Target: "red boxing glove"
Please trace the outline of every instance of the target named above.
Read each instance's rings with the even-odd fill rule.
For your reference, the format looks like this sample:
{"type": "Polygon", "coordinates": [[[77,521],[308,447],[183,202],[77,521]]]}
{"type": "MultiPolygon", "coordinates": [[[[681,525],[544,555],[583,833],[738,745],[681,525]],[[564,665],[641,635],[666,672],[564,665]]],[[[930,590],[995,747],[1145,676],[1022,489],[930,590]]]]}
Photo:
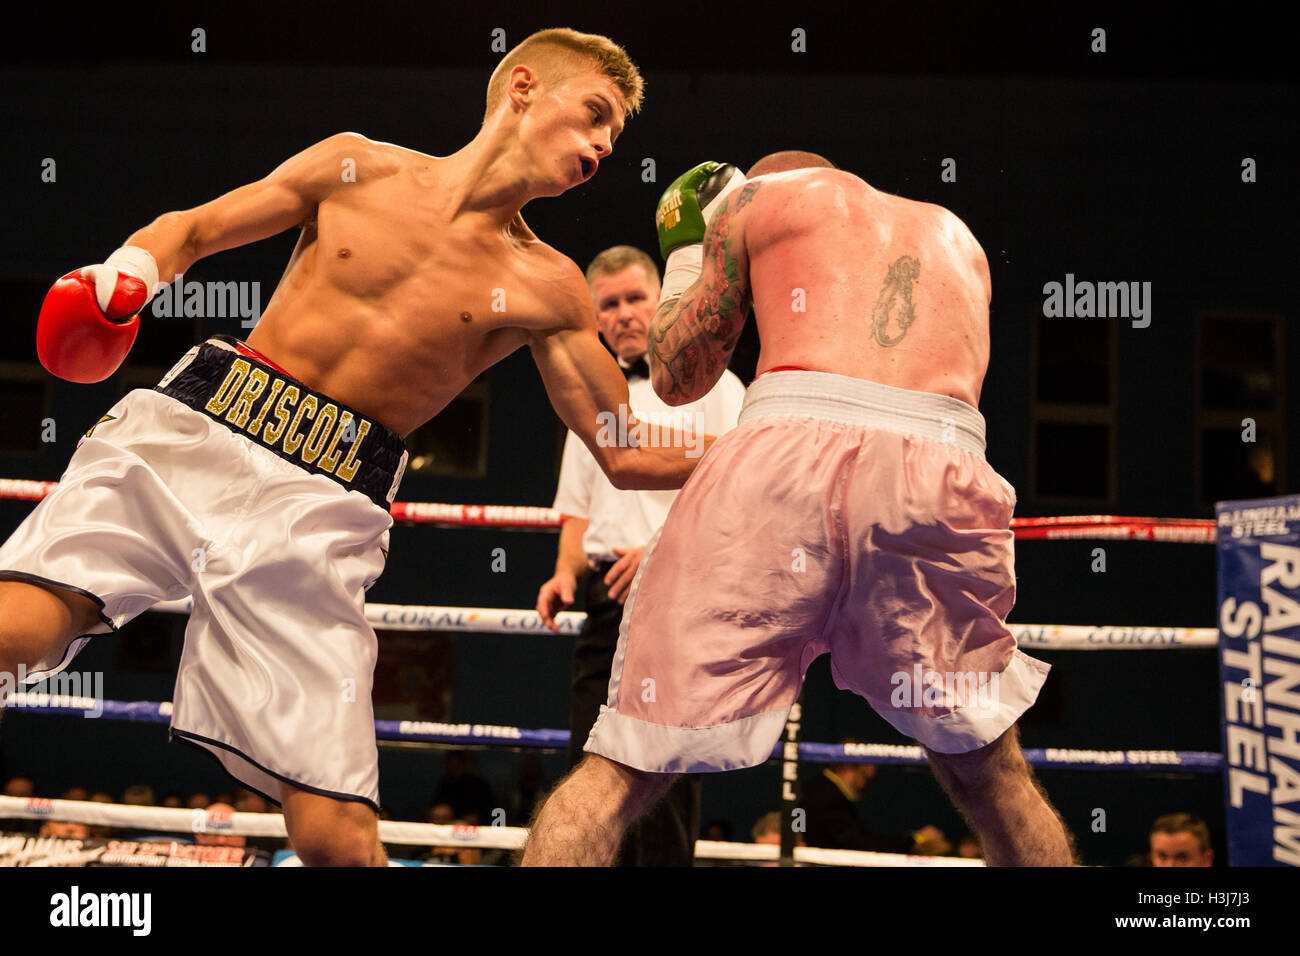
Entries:
{"type": "MultiPolygon", "coordinates": [[[[143,250],[129,247],[111,256],[108,264],[92,266],[69,273],[56,282],[46,296],[38,319],[37,336],[38,357],[46,369],[60,378],[79,383],[93,383],[107,378],[115,372],[131,349],[139,329],[138,313],[152,296],[153,282],[117,267],[115,260],[124,250],[147,258],[145,272],[152,263],[152,257],[143,250]]],[[[152,270],[156,282],[155,265],[152,270]]]]}

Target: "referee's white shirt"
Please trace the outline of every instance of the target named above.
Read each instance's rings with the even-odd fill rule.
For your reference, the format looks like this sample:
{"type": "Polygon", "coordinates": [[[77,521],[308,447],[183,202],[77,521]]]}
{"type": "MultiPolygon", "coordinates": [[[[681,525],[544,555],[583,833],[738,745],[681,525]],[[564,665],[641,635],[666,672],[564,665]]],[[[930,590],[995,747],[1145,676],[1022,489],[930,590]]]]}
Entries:
{"type": "MultiPolygon", "coordinates": [[[[588,519],[590,524],[583,538],[583,546],[590,563],[617,560],[613,549],[643,547],[665,520],[677,490],[618,490],[609,482],[584,442],[571,431],[566,437],[557,492],[553,507],[565,515],[588,519]]],[[[680,406],[669,406],[657,396],[649,379],[638,377],[628,381],[632,414],[639,419],[669,426],[680,425],[683,421],[708,434],[720,435],[736,427],[746,388],[730,370],[724,370],[721,379],[710,392],[698,401],[680,406]]]]}

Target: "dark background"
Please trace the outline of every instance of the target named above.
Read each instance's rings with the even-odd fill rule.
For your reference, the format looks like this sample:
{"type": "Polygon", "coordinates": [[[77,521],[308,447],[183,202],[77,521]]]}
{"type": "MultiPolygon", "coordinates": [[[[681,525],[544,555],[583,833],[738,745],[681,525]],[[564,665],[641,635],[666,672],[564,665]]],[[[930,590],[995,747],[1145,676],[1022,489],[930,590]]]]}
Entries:
{"type": "MultiPolygon", "coordinates": [[[[626,47],[647,78],[647,101],[591,184],[525,210],[533,231],[580,264],[616,242],[654,250],[653,207],[667,181],[704,158],[748,164],[776,148],[815,149],[883,190],[947,206],[966,222],[987,251],[993,276],[992,357],[980,405],[989,425],[988,459],[1020,492],[1019,515],[1093,513],[1210,517],[1214,499],[1296,491],[1297,415],[1284,373],[1300,346],[1295,324],[1297,89],[1285,32],[1259,15],[1189,15],[1184,7],[1138,16],[1105,6],[1002,7],[995,13],[930,4],[796,5],[777,13],[743,3],[635,12],[572,4],[529,12],[479,5],[228,7],[219,14],[178,11],[46,13],[5,37],[0,100],[7,147],[0,154],[6,215],[0,221],[0,268],[6,323],[0,354],[0,476],[56,480],[80,436],[124,390],[154,381],[191,343],[212,332],[241,333],[236,319],[148,321],[123,372],[96,387],[56,382],[34,363],[34,320],[48,284],[73,267],[98,261],[161,211],[191,207],[262,175],[303,147],[341,129],[443,156],[472,139],[481,119],[496,27],[512,46],[539,27],[564,25],[609,35],[626,47]],[[1152,282],[1152,325],[1140,330],[1117,318],[1054,323],[1042,317],[1044,282],[1077,279],[1152,282]],[[57,423],[57,441],[35,447],[29,438],[45,416],[57,423]],[[1242,416],[1261,423],[1256,447],[1239,441],[1242,416]],[[1089,53],[1093,27],[1107,29],[1107,53],[1089,53]],[[193,28],[206,29],[207,53],[189,51],[193,28]],[[792,29],[807,31],[807,53],[791,52],[792,29]],[[956,159],[957,182],[940,181],[943,158],[956,159]],[[57,161],[57,183],[40,181],[44,158],[57,161]],[[1257,182],[1242,182],[1242,158],[1257,161],[1257,182]],[[657,182],[642,181],[643,159],[655,160],[657,182]]],[[[1021,723],[1025,746],[1220,750],[1213,652],[1042,653],[1055,668],[1039,703],[1021,723]]],[[[1091,571],[1096,543],[1021,543],[1018,600],[1013,622],[1212,626],[1215,582],[1212,549],[1203,545],[1106,543],[1106,573],[1091,571]]],[[[487,372],[459,440],[484,451],[482,476],[407,474],[401,500],[549,505],[558,469],[558,424],[526,351],[487,372]]],[[[162,793],[229,787],[205,758],[166,744],[164,729],[9,713],[0,732],[0,778],[28,773],[48,796],[74,784],[113,790],[148,781],[162,793]]],[[[554,534],[397,527],[387,572],[369,596],[380,602],[528,608],[554,563],[554,534]],[[491,573],[491,551],[506,548],[507,572],[491,573]]],[[[449,641],[450,719],[548,728],[566,725],[569,637],[469,635],[449,641]]],[[[1222,788],[1218,777],[1048,772],[1041,777],[1091,863],[1118,863],[1144,844],[1147,825],[1160,813],[1185,809],[1208,819],[1222,848],[1222,788]],[[1095,809],[1106,810],[1106,832],[1092,832],[1095,809]]],[[[184,620],[147,614],[119,636],[94,642],[76,668],[103,671],[109,699],[168,699],[184,620]]],[[[955,836],[963,827],[924,769],[883,768],[861,808],[874,830],[891,831],[932,822],[955,836]]],[[[811,668],[804,696],[805,740],[902,741],[858,699],[834,690],[824,658],[811,668]]],[[[757,817],[778,804],[778,767],[772,764],[705,780],[705,818],[728,818],[742,840],[757,817]]],[[[380,760],[384,801],[396,815],[422,818],[442,763],[436,751],[384,749],[380,760]]],[[[264,307],[297,236],[288,234],[198,262],[186,279],[261,282],[264,307]]],[[[479,767],[501,796],[516,778],[516,755],[480,752],[479,767]]],[[[758,354],[750,333],[732,368],[748,383],[758,354]]],[[[31,505],[0,501],[0,531],[15,528],[31,505]]],[[[558,756],[545,757],[550,780],[563,770],[558,756]]]]}

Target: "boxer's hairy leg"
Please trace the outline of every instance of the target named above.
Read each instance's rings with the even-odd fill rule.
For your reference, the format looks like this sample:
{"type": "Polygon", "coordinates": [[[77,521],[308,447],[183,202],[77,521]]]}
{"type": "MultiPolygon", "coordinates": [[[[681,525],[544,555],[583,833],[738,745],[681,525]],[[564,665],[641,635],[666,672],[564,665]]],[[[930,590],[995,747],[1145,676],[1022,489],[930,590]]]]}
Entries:
{"type": "Polygon", "coordinates": [[[10,675],[8,680],[0,679],[0,694],[13,689],[20,667],[27,668],[46,657],[53,648],[91,630],[99,621],[99,609],[96,603],[83,595],[60,588],[0,577],[0,675],[10,675]]]}
{"type": "Polygon", "coordinates": [[[535,814],[522,861],[523,866],[612,866],[626,830],[658,801],[679,775],[648,773],[631,768],[595,754],[588,754],[548,797],[535,814]]]}
{"type": "Polygon", "coordinates": [[[935,776],[979,838],[987,864],[994,866],[1069,866],[1073,863],[1074,841],[1034,777],[1019,748],[1017,727],[1013,725],[1007,732],[987,746],[965,754],[944,754],[925,749],[935,776]]]}
{"type": "Polygon", "coordinates": [[[287,832],[294,851],[306,866],[387,866],[387,857],[378,837],[378,815],[367,805],[357,801],[340,800],[303,791],[282,783],[281,801],[287,832]]]}

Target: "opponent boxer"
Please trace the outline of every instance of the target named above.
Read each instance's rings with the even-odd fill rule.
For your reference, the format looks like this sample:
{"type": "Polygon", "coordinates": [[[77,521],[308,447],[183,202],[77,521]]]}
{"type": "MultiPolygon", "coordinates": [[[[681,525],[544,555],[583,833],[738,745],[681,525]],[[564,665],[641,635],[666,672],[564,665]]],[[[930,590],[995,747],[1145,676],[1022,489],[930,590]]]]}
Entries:
{"type": "MultiPolygon", "coordinates": [[[[646,543],[665,519],[676,491],[620,491],[610,486],[578,438],[571,433],[566,438],[554,508],[564,515],[554,575],[540,587],[536,607],[544,623],[558,632],[554,612],[572,602],[580,578],[585,578],[586,618],[574,641],[569,730],[568,767],[575,766],[583,757],[583,746],[606,698],[625,599],[646,543]]],[[[721,434],[735,427],[744,398],[745,387],[733,373],[724,371],[716,386],[699,401],[670,410],[653,390],[645,357],[649,327],[660,298],[660,275],[654,260],[640,249],[617,245],[600,253],[586,268],[600,331],[626,374],[633,406],[649,419],[699,422],[698,430],[721,434]]],[[[699,830],[701,779],[695,774],[679,779],[651,811],[630,827],[619,855],[621,866],[691,866],[699,830]]]]}
{"type": "Polygon", "coordinates": [[[733,167],[704,163],[669,187],[656,212],[662,250],[668,257],[661,304],[651,329],[650,364],[655,390],[669,403],[688,402],[712,386],[728,362],[752,302],[762,349],[738,428],[722,437],[678,496],[657,539],[649,544],[626,604],[609,696],[585,747],[589,754],[539,810],[523,862],[606,865],[623,831],[681,773],[750,767],[770,758],[811,660],[828,651],[837,686],[855,691],[896,728],[924,744],[935,774],[978,834],[991,864],[1069,865],[1072,848],[1063,824],[1034,781],[1017,743],[1014,723],[1036,698],[1049,667],[1019,651],[1004,621],[1014,599],[1012,514],[1015,492],[984,460],[984,422],[976,408],[989,356],[988,317],[992,286],[984,253],[960,219],[940,207],[886,194],[813,154],[786,152],[765,157],[744,177],[733,167]]]}
{"type": "Polygon", "coordinates": [[[627,381],[601,342],[582,270],[532,234],[519,212],[533,198],[558,195],[591,178],[642,98],[642,79],[625,52],[606,38],[564,30],[535,33],[504,57],[489,82],[483,127],[468,146],[440,159],[352,134],[336,134],[290,159],[265,178],[193,209],[161,215],[102,264],[70,273],[54,286],[41,312],[37,350],[49,370],[74,381],[97,381],[112,373],[132,345],[140,311],[154,290],[202,257],[301,225],[302,232],[283,279],[248,343],[217,337],[189,351],[154,390],[131,391],[83,437],[59,484],[0,550],[0,670],[40,679],[63,668],[90,636],[116,629],[160,600],[194,596],[175,693],[171,735],[209,750],[240,782],[282,804],[291,841],[305,863],[383,863],[377,836],[378,774],[370,695],[377,640],[363,614],[364,592],[381,574],[388,548],[389,510],[407,460],[402,437],[432,417],[484,369],[527,344],[557,411],[618,487],[678,488],[696,462],[702,442],[671,435],[656,447],[617,444],[616,429],[599,429],[598,413],[627,416],[627,381]]]}

